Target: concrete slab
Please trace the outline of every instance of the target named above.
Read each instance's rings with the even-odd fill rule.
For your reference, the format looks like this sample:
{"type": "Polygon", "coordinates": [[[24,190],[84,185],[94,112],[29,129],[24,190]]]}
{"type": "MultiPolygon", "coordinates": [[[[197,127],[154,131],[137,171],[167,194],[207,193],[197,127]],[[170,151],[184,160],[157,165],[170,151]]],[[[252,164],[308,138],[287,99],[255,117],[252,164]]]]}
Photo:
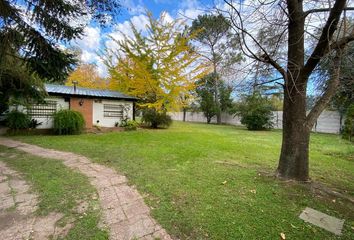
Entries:
{"type": "Polygon", "coordinates": [[[337,235],[341,235],[342,227],[343,229],[344,220],[333,217],[321,212],[308,207],[307,206],[300,215],[299,218],[305,221],[322,228],[337,235]]]}

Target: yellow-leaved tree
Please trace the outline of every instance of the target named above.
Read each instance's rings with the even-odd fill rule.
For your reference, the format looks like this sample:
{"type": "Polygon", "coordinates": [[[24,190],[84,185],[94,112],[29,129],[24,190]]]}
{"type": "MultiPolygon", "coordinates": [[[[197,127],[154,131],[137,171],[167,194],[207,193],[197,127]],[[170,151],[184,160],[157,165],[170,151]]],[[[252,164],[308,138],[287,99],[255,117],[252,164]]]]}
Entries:
{"type": "Polygon", "coordinates": [[[73,81],[77,81],[79,87],[91,88],[96,89],[107,89],[108,87],[108,82],[105,78],[100,77],[94,64],[80,64],[69,76],[66,81],[65,85],[69,86],[73,86],[73,81]]]}
{"type": "Polygon", "coordinates": [[[131,36],[124,34],[122,40],[114,40],[119,48],[115,49],[106,49],[105,62],[109,70],[109,88],[114,89],[139,98],[138,106],[142,108],[149,108],[161,112],[176,110],[183,108],[186,103],[185,99],[189,98],[195,88],[195,82],[207,73],[209,70],[203,62],[200,57],[193,49],[189,43],[193,36],[189,35],[186,29],[184,21],[178,19],[170,21],[166,19],[165,14],[161,14],[159,18],[155,19],[151,13],[146,13],[148,23],[144,32],[138,31],[131,21],[130,25],[133,35],[131,36]]]}

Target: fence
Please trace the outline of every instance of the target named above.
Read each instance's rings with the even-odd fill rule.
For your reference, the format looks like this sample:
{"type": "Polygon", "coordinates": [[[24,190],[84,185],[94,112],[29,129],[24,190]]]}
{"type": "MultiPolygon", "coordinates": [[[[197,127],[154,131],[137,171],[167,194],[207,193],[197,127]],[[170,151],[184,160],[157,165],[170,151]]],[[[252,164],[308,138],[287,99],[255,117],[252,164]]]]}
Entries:
{"type": "MultiPolygon", "coordinates": [[[[330,133],[334,133],[338,134],[340,131],[342,125],[340,115],[337,111],[324,111],[320,116],[317,121],[313,129],[314,132],[330,133]]],[[[186,121],[191,122],[206,122],[206,117],[200,112],[186,112],[186,121]]],[[[239,117],[235,116],[225,113],[223,113],[221,117],[222,123],[226,124],[235,125],[242,125],[239,117]]],[[[273,120],[274,128],[278,129],[282,129],[282,111],[275,111],[273,120]]],[[[173,120],[183,121],[183,112],[175,112],[170,114],[173,120]]],[[[213,117],[211,122],[216,124],[216,119],[217,118],[213,117]]]]}

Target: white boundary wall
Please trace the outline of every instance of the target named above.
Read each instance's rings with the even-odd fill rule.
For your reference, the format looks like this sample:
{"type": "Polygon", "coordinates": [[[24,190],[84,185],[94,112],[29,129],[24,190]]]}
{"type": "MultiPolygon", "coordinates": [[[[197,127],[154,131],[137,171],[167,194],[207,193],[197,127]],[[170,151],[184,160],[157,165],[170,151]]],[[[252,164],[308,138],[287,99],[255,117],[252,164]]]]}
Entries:
{"type": "MultiPolygon", "coordinates": [[[[313,129],[314,132],[331,133],[339,134],[341,126],[340,118],[340,114],[335,111],[324,111],[320,116],[317,121],[313,129]]],[[[186,122],[206,122],[206,118],[202,112],[186,112],[186,122]]],[[[242,125],[239,117],[235,116],[225,113],[223,113],[221,119],[224,124],[238,125],[242,125]]],[[[275,111],[273,121],[275,129],[282,129],[282,111],[275,111]]],[[[183,121],[183,112],[175,112],[173,113],[169,113],[173,120],[183,121]]],[[[213,117],[211,123],[216,123],[216,119],[217,118],[213,117]]]]}

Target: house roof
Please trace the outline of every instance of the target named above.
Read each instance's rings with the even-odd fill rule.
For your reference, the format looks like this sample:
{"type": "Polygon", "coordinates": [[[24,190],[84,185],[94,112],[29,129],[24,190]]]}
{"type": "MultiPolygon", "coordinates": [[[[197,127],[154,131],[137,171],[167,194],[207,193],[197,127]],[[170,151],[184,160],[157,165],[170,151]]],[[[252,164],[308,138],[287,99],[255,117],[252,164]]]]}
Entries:
{"type": "Polygon", "coordinates": [[[137,98],[135,97],[124,94],[117,91],[105,90],[76,87],[76,91],[73,86],[58,85],[50,84],[45,84],[45,88],[48,94],[64,95],[93,97],[98,98],[122,99],[129,100],[137,100],[137,98]]]}

